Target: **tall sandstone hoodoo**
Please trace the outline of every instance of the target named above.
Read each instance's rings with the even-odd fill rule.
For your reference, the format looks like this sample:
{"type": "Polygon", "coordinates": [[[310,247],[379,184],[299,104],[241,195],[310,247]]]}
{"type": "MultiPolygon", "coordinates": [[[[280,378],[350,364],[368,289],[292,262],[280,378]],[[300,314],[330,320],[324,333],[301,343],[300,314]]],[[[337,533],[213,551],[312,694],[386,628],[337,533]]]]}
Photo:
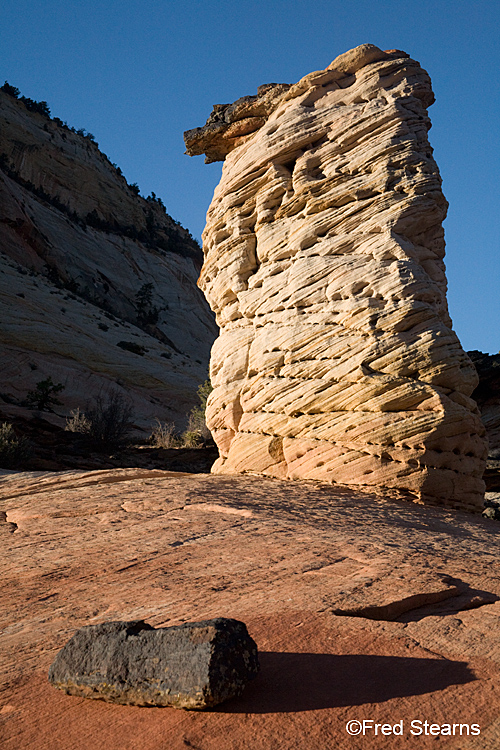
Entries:
{"type": "Polygon", "coordinates": [[[208,422],[221,454],[212,471],[218,473],[254,473],[281,478],[319,480],[350,485],[366,490],[395,490],[417,501],[473,510],[482,508],[484,488],[485,433],[475,402],[470,399],[478,377],[452,328],[446,301],[443,222],[447,207],[438,170],[427,136],[430,124],[426,109],[434,99],[428,74],[404,52],[363,45],[338,57],[326,70],[311,73],[294,85],[270,84],[230,105],[218,105],[204,127],[186,132],[187,154],[206,154],[207,161],[225,160],[222,177],[208,212],[204,240],[205,260],[199,283],[216,315],[221,331],[212,351],[211,376],[214,387],[207,410],[208,422]]]}

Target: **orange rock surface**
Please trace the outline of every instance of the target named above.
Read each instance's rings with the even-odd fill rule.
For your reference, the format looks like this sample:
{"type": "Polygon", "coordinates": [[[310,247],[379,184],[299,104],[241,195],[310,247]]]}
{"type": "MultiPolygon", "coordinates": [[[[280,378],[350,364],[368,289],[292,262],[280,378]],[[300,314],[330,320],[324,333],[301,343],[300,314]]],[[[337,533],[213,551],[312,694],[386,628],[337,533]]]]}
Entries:
{"type": "Polygon", "coordinates": [[[0,745],[3,750],[217,750],[314,750],[376,748],[452,748],[456,750],[492,750],[500,745],[500,649],[497,635],[500,622],[500,581],[496,573],[499,548],[497,523],[463,513],[425,507],[329,486],[259,478],[184,474],[155,470],[119,469],[92,472],[4,473],[0,479],[0,522],[2,579],[0,617],[0,745]],[[261,672],[240,697],[206,713],[119,706],[67,696],[48,685],[47,671],[57,652],[82,625],[113,620],[142,618],[156,627],[218,616],[242,619],[260,648],[261,672]],[[440,725],[479,724],[480,736],[410,735],[411,720],[440,725]],[[403,720],[404,735],[348,736],[346,722],[365,719],[394,724],[403,720]]]}

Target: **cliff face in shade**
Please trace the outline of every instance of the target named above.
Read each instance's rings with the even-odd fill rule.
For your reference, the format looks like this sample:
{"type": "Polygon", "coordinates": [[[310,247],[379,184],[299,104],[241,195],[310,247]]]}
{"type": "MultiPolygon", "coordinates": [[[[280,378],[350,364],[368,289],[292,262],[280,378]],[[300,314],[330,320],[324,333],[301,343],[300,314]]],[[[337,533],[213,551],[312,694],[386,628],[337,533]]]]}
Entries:
{"type": "Polygon", "coordinates": [[[477,402],[487,432],[489,452],[489,458],[496,460],[500,459],[500,354],[490,355],[475,350],[468,353],[477,370],[479,378],[479,383],[472,396],[477,402]]]}
{"type": "Polygon", "coordinates": [[[115,389],[132,399],[137,424],[147,428],[155,417],[183,424],[187,412],[197,401],[196,388],[206,377],[209,354],[217,329],[208,305],[196,285],[202,258],[200,249],[185,229],[167,215],[161,201],[139,197],[95,143],[41,114],[28,111],[22,102],[0,90],[0,342],[2,365],[0,372],[0,405],[4,418],[15,414],[28,390],[47,377],[65,385],[60,413],[76,407],[84,408],[88,399],[115,389]]]}
{"type": "Polygon", "coordinates": [[[214,390],[209,401],[208,422],[221,452],[213,471],[220,473],[248,472],[293,479],[315,479],[373,489],[394,490],[416,500],[473,510],[482,508],[484,488],[482,477],[486,452],[484,429],[471,396],[478,376],[451,327],[446,300],[443,221],[447,207],[427,134],[430,124],[426,109],[434,99],[428,74],[403,51],[384,52],[368,44],[339,56],[326,70],[311,73],[293,86],[270,85],[232,105],[219,105],[206,126],[186,133],[188,154],[207,152],[208,160],[225,159],[222,178],[208,212],[204,240],[205,261],[199,281],[222,329],[212,351],[211,374],[214,390]]]}

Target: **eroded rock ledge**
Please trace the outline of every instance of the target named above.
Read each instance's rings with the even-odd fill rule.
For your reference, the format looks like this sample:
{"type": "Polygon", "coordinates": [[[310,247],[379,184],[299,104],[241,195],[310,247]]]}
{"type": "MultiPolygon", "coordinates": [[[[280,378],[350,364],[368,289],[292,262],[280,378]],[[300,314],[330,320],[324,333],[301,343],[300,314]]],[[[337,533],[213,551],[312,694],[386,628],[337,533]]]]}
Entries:
{"type": "Polygon", "coordinates": [[[222,178],[208,212],[204,240],[205,261],[199,281],[222,330],[212,350],[211,375],[214,390],[208,402],[208,421],[221,453],[213,471],[220,473],[257,473],[275,477],[316,479],[368,489],[385,488],[398,491],[415,500],[475,510],[482,509],[486,445],[477,407],[470,398],[478,377],[451,326],[446,299],[443,222],[447,209],[438,169],[427,136],[430,124],[426,108],[434,101],[429,75],[404,52],[363,45],[338,57],[326,70],[311,73],[294,85],[270,85],[230,105],[218,105],[205,127],[186,133],[188,153],[207,153],[207,160],[225,159],[222,178]]]}

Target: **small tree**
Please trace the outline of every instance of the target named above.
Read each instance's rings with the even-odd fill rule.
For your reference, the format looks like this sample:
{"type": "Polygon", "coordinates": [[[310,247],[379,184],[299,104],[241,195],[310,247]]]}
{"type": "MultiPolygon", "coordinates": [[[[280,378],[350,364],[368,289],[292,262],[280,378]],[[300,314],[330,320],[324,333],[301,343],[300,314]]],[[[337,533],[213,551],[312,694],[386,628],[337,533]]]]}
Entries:
{"type": "Polygon", "coordinates": [[[52,405],[61,405],[62,402],[57,399],[55,395],[65,389],[65,387],[62,383],[54,384],[50,375],[47,379],[38,382],[35,389],[28,392],[26,399],[26,404],[31,407],[39,411],[50,411],[52,405]]]}
{"type": "Polygon", "coordinates": [[[21,92],[20,91],[17,87],[10,85],[6,80],[4,84],[0,89],[6,93],[15,98],[19,97],[21,92]]]}
{"type": "Polygon", "coordinates": [[[149,282],[142,285],[141,287],[135,295],[135,306],[137,310],[137,320],[139,325],[156,324],[159,316],[159,309],[153,305],[153,283],[149,282]]]}
{"type": "Polygon", "coordinates": [[[46,101],[37,101],[25,96],[21,96],[20,100],[25,106],[28,111],[37,112],[49,118],[51,114],[50,109],[46,101]]]}
{"type": "Polygon", "coordinates": [[[151,307],[152,303],[153,283],[149,282],[142,285],[141,287],[135,295],[135,303],[138,310],[142,310],[151,307]]]}

